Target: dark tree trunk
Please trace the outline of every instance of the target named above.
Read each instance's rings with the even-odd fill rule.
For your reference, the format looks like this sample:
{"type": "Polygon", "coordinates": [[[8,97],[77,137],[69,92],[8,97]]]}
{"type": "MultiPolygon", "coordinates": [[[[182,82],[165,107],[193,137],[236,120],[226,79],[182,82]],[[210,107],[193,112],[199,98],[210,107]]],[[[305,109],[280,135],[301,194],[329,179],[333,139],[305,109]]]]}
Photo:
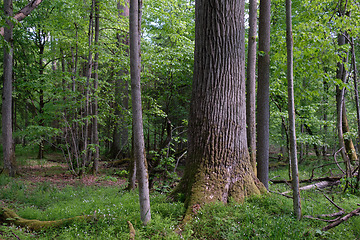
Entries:
{"type": "MultiPolygon", "coordinates": [[[[3,74],[3,88],[2,111],[2,136],[3,146],[4,168],[5,172],[10,176],[14,177],[17,172],[12,131],[12,97],[13,63],[13,24],[10,19],[7,19],[5,28],[4,37],[6,43],[3,47],[4,51],[3,74]]],[[[13,15],[13,4],[12,0],[4,0],[4,10],[5,16],[11,18],[13,15]]]]}
{"type": "Polygon", "coordinates": [[[97,97],[98,81],[98,75],[99,47],[99,38],[100,30],[99,26],[100,12],[99,0],[95,0],[95,42],[96,50],[94,60],[94,73],[93,88],[94,86],[93,93],[93,114],[94,116],[92,120],[92,144],[94,144],[95,148],[93,167],[93,174],[96,174],[98,171],[99,161],[100,157],[99,148],[98,123],[98,101],[97,97]]]}
{"type": "Polygon", "coordinates": [[[257,22],[257,0],[249,0],[249,23],[248,48],[247,76],[246,91],[246,110],[247,132],[247,139],[249,150],[250,157],[250,161],[254,171],[255,175],[257,171],[256,164],[256,101],[256,52],[257,22]]]}
{"type": "Polygon", "coordinates": [[[260,194],[264,188],[255,175],[251,165],[247,146],[246,131],[245,72],[244,30],[244,1],[240,0],[209,1],[200,0],[195,3],[195,56],[194,74],[188,133],[188,157],[184,175],[177,189],[173,193],[174,197],[179,193],[185,194],[187,213],[191,213],[192,207],[215,201],[229,202],[230,198],[236,201],[242,201],[247,195],[260,194]]]}
{"type": "Polygon", "coordinates": [[[145,225],[151,220],[150,203],[147,164],[145,154],[145,149],[143,129],[142,111],[141,94],[141,79],[140,75],[141,71],[140,43],[141,29],[141,14],[142,2],[138,0],[130,0],[130,59],[131,81],[132,106],[134,141],[134,158],[136,162],[137,174],[137,178],[139,187],[139,191],[140,213],[143,224],[145,225]]]}
{"type": "Polygon", "coordinates": [[[259,179],[265,186],[268,190],[269,159],[269,119],[270,115],[269,110],[269,85],[270,63],[270,8],[270,0],[260,0],[259,25],[259,46],[258,67],[258,79],[257,102],[257,170],[257,174],[259,179]]]}

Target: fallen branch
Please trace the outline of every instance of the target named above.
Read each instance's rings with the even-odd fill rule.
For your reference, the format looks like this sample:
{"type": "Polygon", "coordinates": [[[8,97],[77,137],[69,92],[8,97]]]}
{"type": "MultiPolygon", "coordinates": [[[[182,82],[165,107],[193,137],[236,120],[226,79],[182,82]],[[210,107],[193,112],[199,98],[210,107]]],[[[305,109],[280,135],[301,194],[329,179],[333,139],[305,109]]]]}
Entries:
{"type": "Polygon", "coordinates": [[[76,216],[71,218],[58,220],[50,221],[31,220],[22,218],[13,211],[7,208],[4,207],[0,209],[0,223],[7,223],[26,228],[32,231],[38,231],[44,229],[63,226],[68,225],[76,221],[91,221],[95,220],[95,216],[93,215],[76,216]]]}
{"type": "MultiPolygon", "coordinates": [[[[299,189],[300,190],[309,190],[315,188],[321,189],[332,186],[340,184],[340,180],[336,180],[338,181],[323,181],[309,185],[304,186],[299,189]]],[[[282,194],[286,194],[291,192],[290,190],[288,191],[282,192],[282,194]]]]}
{"type": "Polygon", "coordinates": [[[306,218],[323,221],[326,222],[330,223],[330,224],[322,228],[322,231],[327,231],[330,229],[335,227],[351,218],[351,217],[360,215],[360,208],[358,208],[345,215],[345,210],[341,207],[339,206],[327,196],[324,193],[324,195],[330,203],[332,203],[335,207],[339,209],[340,211],[335,213],[329,214],[325,214],[319,215],[316,217],[314,217],[309,215],[303,216],[306,218]],[[327,218],[336,217],[335,219],[323,219],[323,217],[327,218]]]}
{"type": "MultiPolygon", "coordinates": [[[[308,179],[304,179],[299,181],[299,183],[309,183],[313,182],[328,181],[332,182],[331,181],[335,182],[339,180],[344,176],[342,175],[338,175],[340,176],[330,177],[323,177],[312,179],[313,178],[308,179]]],[[[291,184],[291,180],[285,180],[287,179],[280,180],[276,180],[270,179],[271,182],[275,184],[283,183],[290,184],[291,184]]]]}
{"type": "Polygon", "coordinates": [[[323,228],[322,227],[322,231],[326,231],[337,226],[343,222],[347,221],[349,219],[354,216],[356,216],[360,214],[360,208],[358,208],[352,211],[348,214],[342,217],[334,222],[323,228]]]}

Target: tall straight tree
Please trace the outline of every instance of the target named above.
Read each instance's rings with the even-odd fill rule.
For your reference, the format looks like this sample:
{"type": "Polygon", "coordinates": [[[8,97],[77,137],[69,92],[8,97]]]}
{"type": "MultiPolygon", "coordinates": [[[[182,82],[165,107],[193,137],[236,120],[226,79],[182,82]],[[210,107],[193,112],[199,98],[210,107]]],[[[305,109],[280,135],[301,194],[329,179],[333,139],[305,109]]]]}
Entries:
{"type": "Polygon", "coordinates": [[[13,4],[12,0],[4,0],[4,11],[6,18],[6,26],[4,30],[4,35],[5,43],[3,47],[4,48],[3,65],[3,89],[2,112],[2,135],[3,147],[4,167],[5,171],[12,177],[16,175],[16,164],[13,141],[12,128],[12,91],[13,69],[13,23],[11,19],[13,16],[13,4]]]}
{"type": "Polygon", "coordinates": [[[100,23],[100,0],[95,0],[95,42],[96,50],[94,58],[94,65],[93,96],[93,100],[92,105],[94,118],[93,116],[92,121],[92,138],[91,142],[95,145],[94,160],[93,169],[93,173],[96,174],[98,170],[100,154],[99,152],[98,119],[98,101],[97,97],[98,81],[99,52],[99,45],[100,23]]]}
{"type": "Polygon", "coordinates": [[[141,220],[145,226],[151,219],[148,174],[145,152],[144,136],[143,131],[142,109],[141,98],[141,60],[140,51],[141,29],[141,12],[142,4],[141,0],[130,0],[130,21],[129,25],[130,37],[130,61],[131,83],[132,108],[133,122],[133,130],[134,158],[136,162],[137,170],[137,176],[139,188],[139,197],[141,220]]]}
{"type": "Polygon", "coordinates": [[[250,156],[250,162],[256,175],[257,170],[256,165],[256,104],[256,47],[257,39],[256,41],[257,33],[257,0],[249,0],[249,23],[248,46],[248,52],[247,71],[246,94],[246,110],[247,132],[247,138],[250,156]]]}
{"type": "Polygon", "coordinates": [[[184,194],[187,211],[187,216],[198,206],[206,203],[218,201],[226,203],[231,199],[241,202],[247,195],[260,194],[265,188],[255,175],[250,162],[246,137],[245,69],[244,20],[244,0],[197,0],[195,4],[195,55],[194,72],[188,135],[188,157],[184,175],[173,195],[175,196],[179,193],[184,194]]]}
{"type": "Polygon", "coordinates": [[[258,60],[258,78],[257,101],[257,151],[256,155],[257,161],[257,175],[259,179],[265,186],[268,190],[269,157],[269,119],[270,115],[269,108],[269,86],[270,64],[270,20],[271,0],[260,0],[259,25],[259,45],[258,49],[259,53],[258,60]]]}
{"type": "Polygon", "coordinates": [[[286,0],[286,34],[287,56],[287,70],[288,92],[288,105],[289,125],[290,153],[292,178],[293,202],[294,214],[299,221],[301,217],[301,207],[299,185],[299,179],[298,168],[296,136],[295,117],[294,91],[293,72],[293,47],[292,24],[292,15],[291,0],[286,0]]]}

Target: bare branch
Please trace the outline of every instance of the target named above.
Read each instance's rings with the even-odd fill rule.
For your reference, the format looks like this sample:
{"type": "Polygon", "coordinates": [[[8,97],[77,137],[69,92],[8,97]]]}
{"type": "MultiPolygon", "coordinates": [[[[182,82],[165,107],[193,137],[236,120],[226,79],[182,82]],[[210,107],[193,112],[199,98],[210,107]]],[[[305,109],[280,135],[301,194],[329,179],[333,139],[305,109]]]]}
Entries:
{"type": "MultiPolygon", "coordinates": [[[[32,0],[30,3],[23,8],[17,13],[15,14],[14,19],[18,21],[19,22],[21,21],[33,11],[43,0],[32,0]]],[[[3,37],[4,35],[4,27],[1,27],[0,29],[0,33],[3,37]]]]}

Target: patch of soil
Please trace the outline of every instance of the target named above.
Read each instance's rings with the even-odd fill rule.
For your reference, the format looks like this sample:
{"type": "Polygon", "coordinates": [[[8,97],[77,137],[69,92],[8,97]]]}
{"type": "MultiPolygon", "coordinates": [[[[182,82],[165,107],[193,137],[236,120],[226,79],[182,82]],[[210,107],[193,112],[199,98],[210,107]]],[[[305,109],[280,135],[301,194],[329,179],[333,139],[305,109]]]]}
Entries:
{"type": "MultiPolygon", "coordinates": [[[[24,181],[35,185],[41,182],[47,182],[57,187],[62,188],[69,185],[74,186],[121,186],[127,183],[127,179],[121,178],[114,176],[109,176],[101,172],[96,175],[89,175],[91,174],[84,175],[80,178],[74,175],[70,172],[68,170],[67,164],[62,163],[59,161],[46,161],[46,163],[20,167],[20,179],[24,181]]],[[[106,164],[102,164],[99,168],[104,168],[106,164]]]]}

